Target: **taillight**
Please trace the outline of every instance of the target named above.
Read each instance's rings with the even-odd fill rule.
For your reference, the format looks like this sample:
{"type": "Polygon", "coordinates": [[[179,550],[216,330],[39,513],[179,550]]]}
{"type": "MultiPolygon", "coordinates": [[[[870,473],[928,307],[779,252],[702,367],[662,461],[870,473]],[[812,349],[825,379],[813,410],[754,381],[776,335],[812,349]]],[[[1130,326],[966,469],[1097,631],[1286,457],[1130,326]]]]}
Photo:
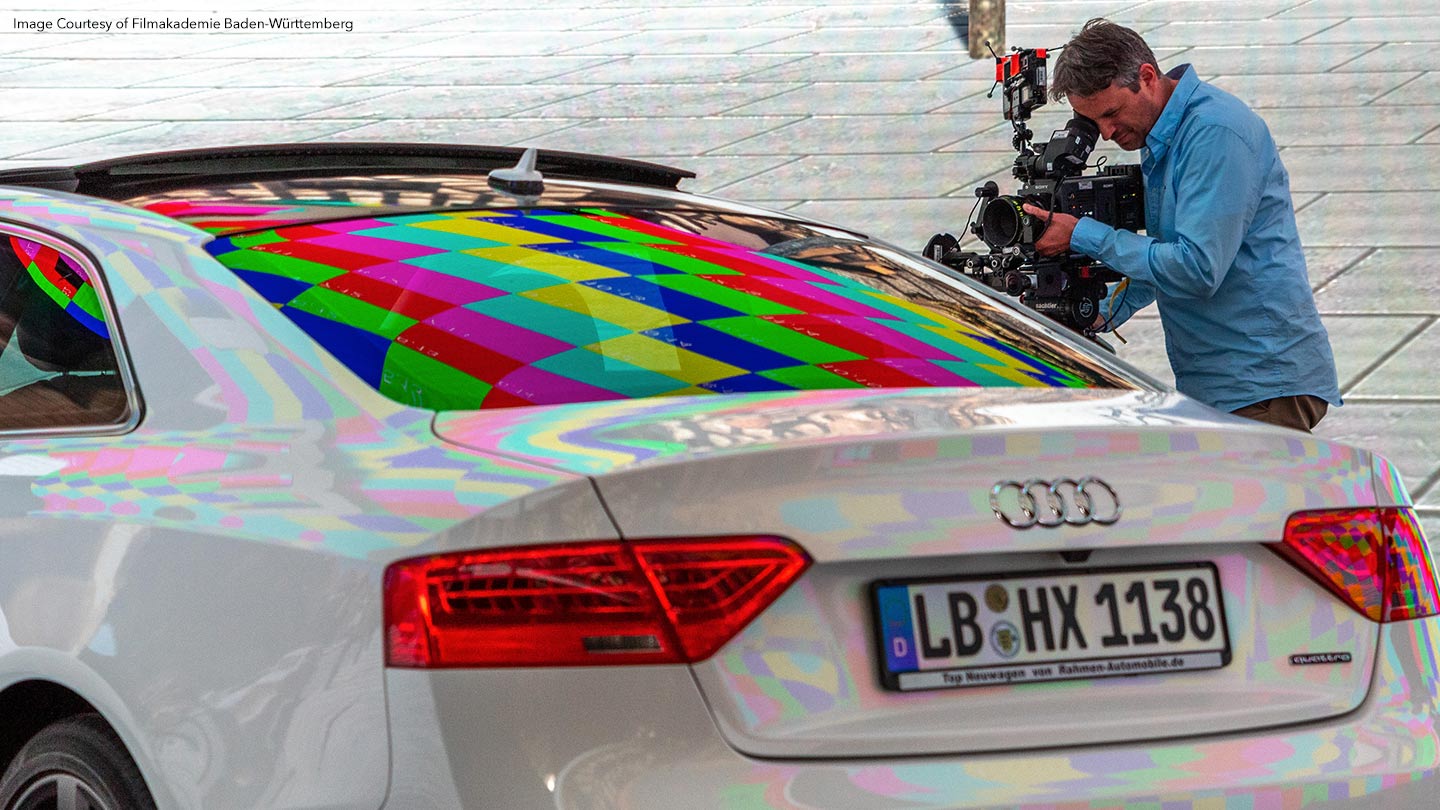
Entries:
{"type": "Polygon", "coordinates": [[[1370,619],[1382,622],[1405,620],[1440,614],[1440,600],[1432,564],[1422,530],[1411,508],[1405,507],[1373,507],[1365,508],[1307,511],[1289,516],[1281,543],[1268,546],[1370,619]]]}
{"type": "Polygon", "coordinates": [[[397,667],[478,667],[685,663],[707,659],[788,588],[811,562],[805,551],[777,536],[590,542],[463,552],[401,561],[388,566],[383,582],[387,665],[397,667]]]}

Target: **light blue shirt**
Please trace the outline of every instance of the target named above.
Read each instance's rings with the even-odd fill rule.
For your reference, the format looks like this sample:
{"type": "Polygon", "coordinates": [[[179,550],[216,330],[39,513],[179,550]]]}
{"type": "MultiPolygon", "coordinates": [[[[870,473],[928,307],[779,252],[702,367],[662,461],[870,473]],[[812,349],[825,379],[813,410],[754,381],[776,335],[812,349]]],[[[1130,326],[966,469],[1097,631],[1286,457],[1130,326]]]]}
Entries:
{"type": "Polygon", "coordinates": [[[1231,411],[1269,398],[1307,394],[1341,404],[1332,350],[1314,303],[1294,216],[1287,174],[1265,122],[1239,99],[1199,79],[1188,63],[1168,72],[1177,85],[1141,150],[1145,195],[1147,236],[1119,230],[1088,217],[1080,219],[1071,238],[1072,249],[1103,262],[1131,279],[1128,289],[1101,305],[1113,328],[1150,303],[1158,303],[1170,363],[1180,391],[1220,410],[1231,411]]]}

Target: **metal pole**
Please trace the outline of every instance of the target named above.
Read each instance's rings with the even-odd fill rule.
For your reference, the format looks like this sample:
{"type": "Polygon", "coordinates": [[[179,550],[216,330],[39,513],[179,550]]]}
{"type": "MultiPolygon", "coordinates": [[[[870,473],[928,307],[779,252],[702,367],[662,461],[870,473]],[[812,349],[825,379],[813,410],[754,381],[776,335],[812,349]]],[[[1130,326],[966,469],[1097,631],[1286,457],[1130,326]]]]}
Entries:
{"type": "Polygon", "coordinates": [[[992,49],[997,54],[1003,54],[1005,49],[1005,0],[969,0],[969,55],[973,60],[988,57],[992,49]],[[990,44],[988,49],[985,44],[988,39],[990,44]]]}

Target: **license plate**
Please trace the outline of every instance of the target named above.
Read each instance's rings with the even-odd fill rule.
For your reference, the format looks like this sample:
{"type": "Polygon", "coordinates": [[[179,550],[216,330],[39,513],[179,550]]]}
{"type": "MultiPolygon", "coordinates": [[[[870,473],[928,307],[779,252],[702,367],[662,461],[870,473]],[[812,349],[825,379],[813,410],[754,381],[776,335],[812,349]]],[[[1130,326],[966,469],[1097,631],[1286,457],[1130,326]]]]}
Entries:
{"type": "Polygon", "coordinates": [[[877,582],[871,588],[877,618],[882,680],[886,688],[903,691],[1146,674],[1217,668],[1229,665],[1230,653],[1217,568],[1210,562],[1154,567],[1072,571],[1028,572],[1024,574],[877,582]]]}

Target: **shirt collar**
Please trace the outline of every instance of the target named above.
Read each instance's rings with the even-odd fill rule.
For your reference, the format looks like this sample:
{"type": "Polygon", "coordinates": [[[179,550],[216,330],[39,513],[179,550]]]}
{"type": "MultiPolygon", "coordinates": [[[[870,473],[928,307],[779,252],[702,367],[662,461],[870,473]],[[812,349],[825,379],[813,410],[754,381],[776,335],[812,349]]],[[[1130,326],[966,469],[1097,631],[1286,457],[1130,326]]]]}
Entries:
{"type": "Polygon", "coordinates": [[[1148,134],[1146,140],[1147,157],[1151,160],[1159,160],[1164,156],[1184,116],[1185,111],[1191,97],[1200,84],[1198,77],[1189,63],[1180,65],[1166,73],[1166,77],[1178,81],[1165,107],[1148,134]]]}

